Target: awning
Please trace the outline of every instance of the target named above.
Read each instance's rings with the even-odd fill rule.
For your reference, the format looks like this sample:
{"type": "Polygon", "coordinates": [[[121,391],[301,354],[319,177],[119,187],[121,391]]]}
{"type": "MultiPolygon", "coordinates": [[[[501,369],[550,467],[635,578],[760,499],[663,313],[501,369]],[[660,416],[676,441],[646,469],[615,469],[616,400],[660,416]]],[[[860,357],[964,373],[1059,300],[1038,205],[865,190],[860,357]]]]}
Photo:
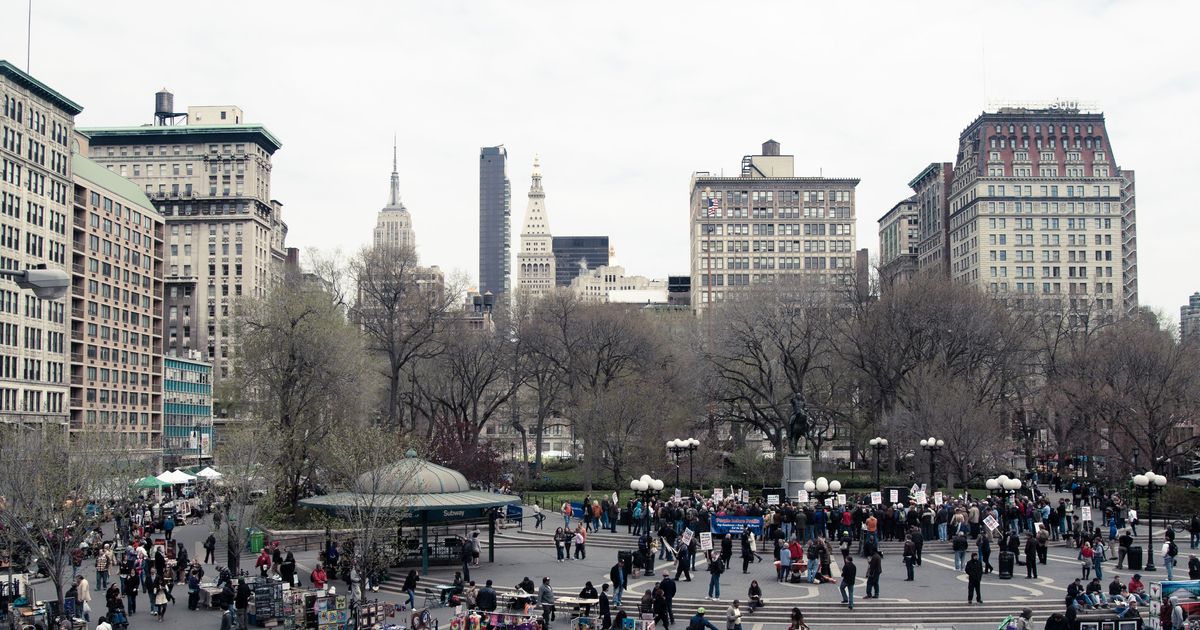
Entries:
{"type": "Polygon", "coordinates": [[[300,504],[307,507],[335,514],[353,510],[380,510],[415,520],[422,519],[430,523],[480,518],[490,509],[520,503],[520,498],[514,495],[506,495],[480,491],[450,492],[449,493],[385,494],[371,495],[342,492],[301,499],[300,504]]]}
{"type": "Polygon", "coordinates": [[[134,488],[157,488],[166,487],[172,485],[170,482],[165,482],[153,476],[148,476],[132,484],[134,488]]]}

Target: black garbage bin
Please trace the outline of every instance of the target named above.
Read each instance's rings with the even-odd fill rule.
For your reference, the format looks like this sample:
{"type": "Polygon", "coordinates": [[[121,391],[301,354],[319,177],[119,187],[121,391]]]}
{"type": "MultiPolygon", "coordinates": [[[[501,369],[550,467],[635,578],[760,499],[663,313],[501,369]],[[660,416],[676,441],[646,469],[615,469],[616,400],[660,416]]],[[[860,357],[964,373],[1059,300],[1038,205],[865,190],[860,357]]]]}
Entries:
{"type": "Polygon", "coordinates": [[[618,562],[622,564],[625,575],[627,579],[632,575],[632,570],[634,566],[634,560],[635,552],[628,550],[620,550],[618,553],[618,562]]]}
{"type": "Polygon", "coordinates": [[[1002,551],[999,553],[998,568],[998,577],[1001,579],[1012,579],[1015,561],[1015,554],[1007,551],[1002,551]]]}
{"type": "Polygon", "coordinates": [[[1143,569],[1143,547],[1139,545],[1131,545],[1128,549],[1126,556],[1126,560],[1128,564],[1128,570],[1133,571],[1139,571],[1143,569]]]}

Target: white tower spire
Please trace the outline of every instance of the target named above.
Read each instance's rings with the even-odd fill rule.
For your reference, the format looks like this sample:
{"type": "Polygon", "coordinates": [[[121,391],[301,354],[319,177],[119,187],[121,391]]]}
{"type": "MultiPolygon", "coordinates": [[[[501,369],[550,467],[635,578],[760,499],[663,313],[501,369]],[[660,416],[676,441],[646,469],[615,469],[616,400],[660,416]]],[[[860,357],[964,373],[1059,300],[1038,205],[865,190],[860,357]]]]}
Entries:
{"type": "Polygon", "coordinates": [[[528,203],[520,239],[520,249],[518,253],[518,288],[524,296],[535,298],[552,291],[555,285],[556,265],[552,247],[552,238],[549,228],[548,213],[545,206],[545,192],[542,185],[542,176],[539,159],[535,156],[531,176],[531,184],[528,195],[528,203]]]}

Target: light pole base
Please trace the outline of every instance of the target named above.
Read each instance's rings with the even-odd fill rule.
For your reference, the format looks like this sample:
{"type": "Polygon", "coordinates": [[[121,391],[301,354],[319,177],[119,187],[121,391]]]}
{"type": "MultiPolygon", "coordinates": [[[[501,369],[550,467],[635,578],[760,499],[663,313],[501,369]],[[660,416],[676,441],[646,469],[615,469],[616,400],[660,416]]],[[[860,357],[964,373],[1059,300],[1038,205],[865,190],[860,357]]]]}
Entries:
{"type": "Polygon", "coordinates": [[[1145,565],[1142,570],[1144,572],[1155,572],[1157,568],[1153,565],[1152,561],[1148,561],[1145,565]]]}
{"type": "Polygon", "coordinates": [[[799,491],[804,488],[804,483],[813,480],[812,470],[813,464],[811,457],[806,455],[786,456],[783,462],[783,476],[781,485],[785,488],[788,497],[794,501],[799,491]]]}

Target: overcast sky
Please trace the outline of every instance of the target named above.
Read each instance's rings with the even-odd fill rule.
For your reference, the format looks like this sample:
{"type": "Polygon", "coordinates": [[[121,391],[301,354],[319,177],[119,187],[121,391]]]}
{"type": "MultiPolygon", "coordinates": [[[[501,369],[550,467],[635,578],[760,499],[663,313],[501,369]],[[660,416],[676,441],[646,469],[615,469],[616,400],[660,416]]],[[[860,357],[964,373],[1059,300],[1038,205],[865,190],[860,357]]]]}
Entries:
{"type": "MultiPolygon", "coordinates": [[[[958,134],[991,102],[1074,98],[1099,105],[1107,116],[1112,152],[1120,167],[1137,169],[1140,300],[1172,315],[1200,285],[1200,222],[1194,190],[1200,150],[1200,38],[1195,34],[1200,2],[564,2],[409,2],[211,1],[202,3],[33,1],[32,75],[85,106],[77,124],[91,126],[150,123],[154,92],[165,86],[175,93],[177,109],[206,104],[239,104],[250,122],[264,123],[284,144],[274,159],[273,196],[283,202],[290,246],[356,250],[369,242],[378,209],[387,201],[393,131],[399,136],[401,193],[413,216],[422,261],[477,277],[478,147],[504,143],[509,150],[513,198],[513,247],[516,252],[533,155],[541,155],[551,231],[561,235],[607,234],[629,272],[656,277],[688,273],[688,181],[693,170],[736,173],[741,159],[770,137],[795,156],[798,174],[862,178],[857,197],[858,244],[878,253],[877,218],[910,192],[906,183],[931,161],[954,161],[958,134]]],[[[0,57],[24,66],[26,0],[0,0],[0,57]]]]}

